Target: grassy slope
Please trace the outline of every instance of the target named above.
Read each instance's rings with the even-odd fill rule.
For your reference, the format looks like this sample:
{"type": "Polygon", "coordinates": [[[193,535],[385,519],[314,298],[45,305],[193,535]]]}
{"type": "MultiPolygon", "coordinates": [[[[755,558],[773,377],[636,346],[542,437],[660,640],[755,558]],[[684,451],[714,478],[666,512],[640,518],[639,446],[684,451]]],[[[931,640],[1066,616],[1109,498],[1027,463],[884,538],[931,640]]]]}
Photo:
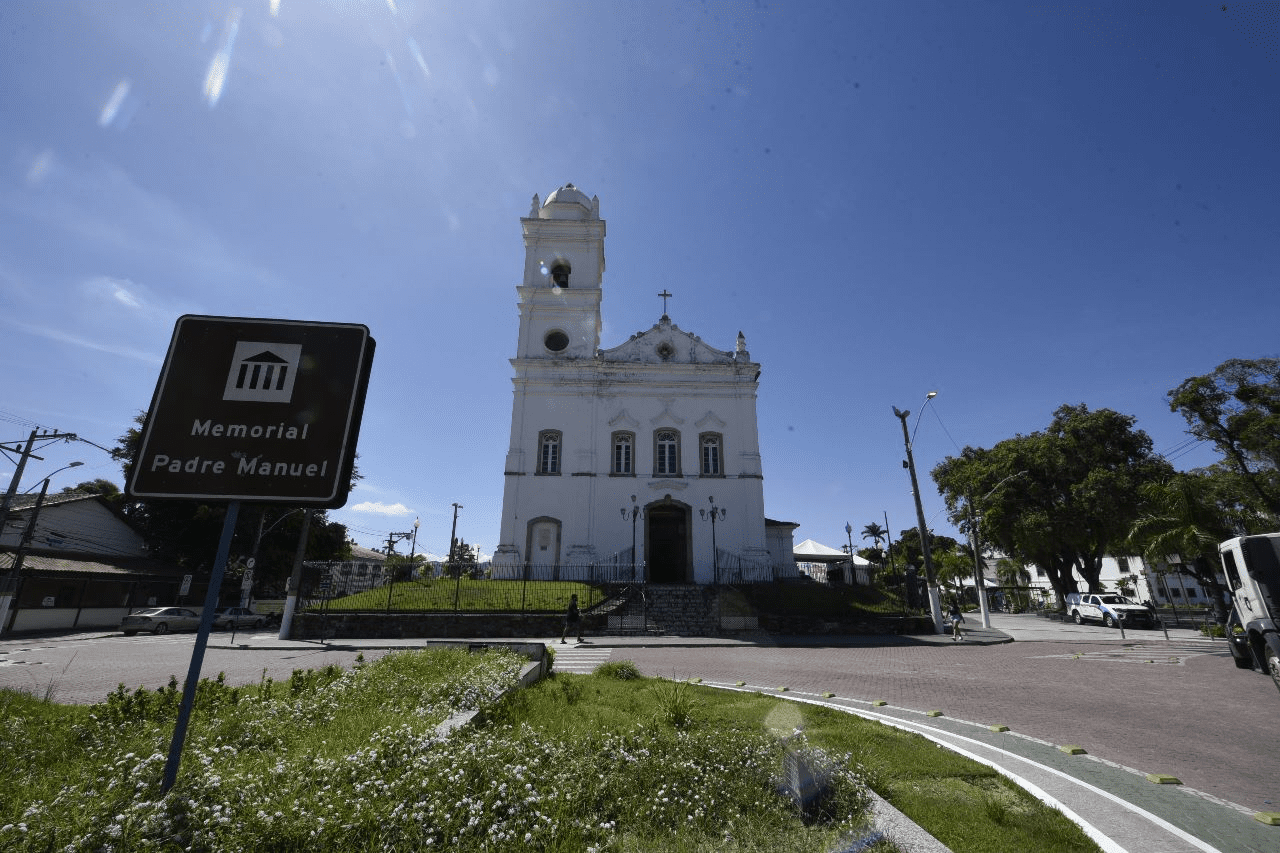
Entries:
{"type": "MultiPolygon", "coordinates": [[[[475,727],[442,744],[428,734],[452,706],[471,704],[498,683],[487,657],[454,652],[391,655],[357,673],[298,673],[288,681],[241,688],[205,683],[174,800],[162,804],[154,791],[176,704],[176,691],[116,692],[107,702],[90,708],[58,705],[13,692],[0,694],[0,849],[96,849],[108,841],[118,850],[143,849],[145,842],[178,831],[192,834],[195,849],[419,850],[428,837],[457,849],[483,849],[486,837],[501,849],[581,851],[606,839],[604,850],[827,850],[844,827],[798,824],[760,785],[761,774],[777,774],[778,744],[803,751],[805,741],[844,758],[855,774],[956,851],[1096,851],[1077,827],[982,767],[920,738],[837,712],[754,693],[726,692],[658,679],[557,675],[492,707],[475,727]],[[473,671],[489,686],[475,694],[467,685],[473,671]]],[[[845,774],[831,813],[846,817],[858,807],[857,789],[845,774]]]]}

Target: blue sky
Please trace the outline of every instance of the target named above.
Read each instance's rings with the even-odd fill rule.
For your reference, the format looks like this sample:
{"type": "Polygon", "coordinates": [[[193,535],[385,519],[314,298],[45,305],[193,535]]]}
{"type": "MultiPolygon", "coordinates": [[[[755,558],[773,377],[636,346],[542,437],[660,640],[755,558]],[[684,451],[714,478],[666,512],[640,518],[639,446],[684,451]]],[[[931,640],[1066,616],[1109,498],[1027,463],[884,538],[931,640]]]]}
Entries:
{"type": "MultiPolygon", "coordinates": [[[[795,535],[834,545],[887,513],[893,533],[915,524],[896,406],[918,412],[927,392],[939,392],[920,421],[914,449],[922,476],[946,455],[1046,427],[1057,405],[1076,402],[1130,413],[1179,468],[1213,462],[1210,448],[1190,446],[1165,392],[1228,358],[1280,355],[1280,3],[1205,3],[537,2],[380,0],[0,4],[0,333],[8,362],[0,389],[0,441],[23,440],[34,425],[72,432],[109,447],[149,402],[176,318],[185,313],[366,323],[378,344],[359,448],[363,481],[335,517],[368,547],[420,520],[419,550],[446,552],[454,502],[462,504],[457,533],[487,554],[497,545],[523,255],[519,223],[531,201],[570,181],[599,199],[608,227],[602,346],[613,347],[657,321],[664,287],[674,323],[725,350],[741,330],[762,370],[758,403],[767,515],[801,524],[795,535]]],[[[57,475],[54,489],[97,475],[121,481],[118,467],[91,445],[53,444],[28,466],[21,488],[74,459],[86,466],[57,475]]],[[[931,481],[923,496],[931,527],[950,531],[931,481]]],[[[0,486],[12,477],[12,463],[0,460],[0,486]]]]}

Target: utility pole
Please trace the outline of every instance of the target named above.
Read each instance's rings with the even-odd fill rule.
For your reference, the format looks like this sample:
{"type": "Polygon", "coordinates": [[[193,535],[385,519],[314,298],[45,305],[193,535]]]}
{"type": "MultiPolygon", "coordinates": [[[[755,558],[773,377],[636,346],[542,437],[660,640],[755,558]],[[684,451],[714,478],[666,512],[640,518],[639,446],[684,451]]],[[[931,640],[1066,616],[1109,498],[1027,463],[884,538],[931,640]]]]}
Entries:
{"type": "Polygon", "coordinates": [[[987,629],[991,627],[990,617],[986,594],[984,573],[980,550],[980,538],[974,511],[974,505],[972,496],[967,494],[967,512],[969,523],[969,533],[970,543],[974,556],[974,567],[975,587],[980,607],[980,611],[983,627],[987,629]]]}
{"type": "Polygon", "coordinates": [[[20,484],[27,460],[32,457],[43,462],[43,457],[34,455],[33,451],[36,441],[47,442],[58,440],[74,440],[78,437],[73,433],[46,432],[41,434],[38,430],[32,430],[24,446],[20,449],[17,442],[0,443],[0,452],[19,454],[14,474],[0,506],[0,536],[3,536],[3,531],[13,499],[20,484]]]}
{"type": "MultiPolygon", "coordinates": [[[[32,457],[43,462],[43,458],[33,453],[36,442],[49,442],[59,440],[74,440],[78,437],[74,433],[43,432],[32,430],[24,446],[19,447],[18,442],[0,443],[0,452],[18,454],[15,470],[8,488],[0,504],[0,542],[4,537],[11,505],[19,487],[27,460],[32,457]]],[[[46,479],[26,532],[22,535],[17,550],[17,556],[9,573],[0,578],[0,633],[4,632],[7,623],[10,604],[16,594],[22,562],[24,547],[34,533],[34,524],[48,484],[46,479]]]]}
{"type": "MultiPolygon", "coordinates": [[[[912,450],[912,445],[906,422],[910,410],[900,410],[895,406],[893,412],[901,421],[913,495],[917,516],[930,609],[935,626],[936,633],[942,634],[942,620],[940,596],[935,569],[932,561],[927,528],[921,500],[912,450]]],[[[932,391],[928,397],[934,396],[932,391]]]]}
{"type": "Polygon", "coordinates": [[[303,564],[310,525],[314,510],[305,510],[303,517],[302,526],[287,589],[286,603],[280,624],[279,639],[289,639],[292,621],[300,596],[303,564]]]}
{"type": "Polygon", "coordinates": [[[451,533],[451,543],[448,557],[451,567],[454,559],[456,544],[456,527],[458,512],[459,509],[464,508],[461,504],[454,502],[452,505],[454,512],[451,533]]]}
{"type": "Polygon", "coordinates": [[[41,491],[33,508],[25,530],[21,536],[10,575],[5,578],[0,578],[0,634],[4,633],[11,603],[16,596],[19,579],[27,548],[33,539],[37,528],[37,520],[50,482],[48,478],[43,481],[41,491]]]}

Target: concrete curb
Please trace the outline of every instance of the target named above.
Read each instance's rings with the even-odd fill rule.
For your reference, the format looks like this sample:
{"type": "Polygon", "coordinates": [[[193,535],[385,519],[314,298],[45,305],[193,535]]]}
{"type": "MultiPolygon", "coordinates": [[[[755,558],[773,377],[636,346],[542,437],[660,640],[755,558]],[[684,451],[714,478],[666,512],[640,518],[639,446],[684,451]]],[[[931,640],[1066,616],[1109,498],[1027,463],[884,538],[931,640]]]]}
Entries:
{"type": "Polygon", "coordinates": [[[873,791],[867,790],[872,798],[872,810],[875,827],[884,834],[905,853],[953,853],[950,849],[873,791]]]}

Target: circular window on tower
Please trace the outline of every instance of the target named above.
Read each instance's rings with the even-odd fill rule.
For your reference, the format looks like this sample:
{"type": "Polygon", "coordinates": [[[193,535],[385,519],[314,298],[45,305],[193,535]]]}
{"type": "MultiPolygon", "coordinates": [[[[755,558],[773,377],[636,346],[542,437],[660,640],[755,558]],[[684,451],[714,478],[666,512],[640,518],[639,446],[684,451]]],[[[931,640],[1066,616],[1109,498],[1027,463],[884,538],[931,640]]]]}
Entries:
{"type": "Polygon", "coordinates": [[[552,330],[545,335],[544,344],[547,349],[552,352],[560,352],[566,349],[569,344],[569,338],[565,332],[558,330],[552,330]]]}

